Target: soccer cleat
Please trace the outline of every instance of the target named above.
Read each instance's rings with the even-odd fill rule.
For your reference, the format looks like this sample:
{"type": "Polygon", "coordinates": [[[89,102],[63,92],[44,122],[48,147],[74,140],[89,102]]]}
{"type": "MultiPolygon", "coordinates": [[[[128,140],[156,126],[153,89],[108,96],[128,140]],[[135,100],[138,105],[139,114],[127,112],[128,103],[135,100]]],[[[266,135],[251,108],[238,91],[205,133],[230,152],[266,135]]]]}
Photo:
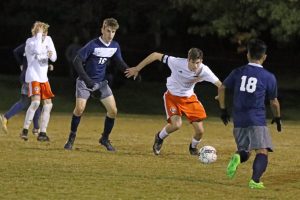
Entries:
{"type": "Polygon", "coordinates": [[[50,140],[46,133],[44,132],[40,132],[38,135],[37,140],[42,142],[45,141],[50,141],[50,140]]]}
{"type": "Polygon", "coordinates": [[[32,130],[32,134],[36,136],[38,136],[40,131],[38,130],[40,129],[33,128],[32,130]]]}
{"type": "Polygon", "coordinates": [[[23,129],[20,135],[21,138],[25,141],[29,140],[28,139],[28,129],[23,129]]]}
{"type": "Polygon", "coordinates": [[[8,133],[8,128],[7,127],[8,121],[5,117],[5,116],[1,114],[0,117],[0,124],[2,129],[4,133],[8,133]]]}
{"type": "Polygon", "coordinates": [[[159,133],[161,132],[158,132],[155,136],[155,138],[153,146],[153,151],[155,155],[159,155],[160,154],[160,150],[162,146],[163,142],[163,139],[159,138],[159,133]]]}
{"type": "Polygon", "coordinates": [[[231,159],[227,167],[227,176],[230,178],[234,178],[237,168],[240,163],[240,155],[235,153],[231,158],[231,159]]]}
{"type": "Polygon", "coordinates": [[[198,157],[199,153],[199,150],[197,148],[193,148],[191,142],[189,146],[189,151],[191,155],[197,155],[198,157]]]}
{"type": "Polygon", "coordinates": [[[113,151],[111,152],[117,151],[115,149],[110,142],[110,140],[106,139],[105,140],[102,136],[99,140],[99,143],[104,146],[105,146],[108,151],[113,151]]]}
{"type": "Polygon", "coordinates": [[[254,189],[264,189],[265,187],[263,184],[263,182],[256,183],[255,181],[251,179],[249,183],[249,188],[254,189]]]}
{"type": "Polygon", "coordinates": [[[76,136],[77,135],[71,132],[67,141],[65,145],[64,144],[64,149],[68,150],[72,150],[72,149],[76,136]]]}

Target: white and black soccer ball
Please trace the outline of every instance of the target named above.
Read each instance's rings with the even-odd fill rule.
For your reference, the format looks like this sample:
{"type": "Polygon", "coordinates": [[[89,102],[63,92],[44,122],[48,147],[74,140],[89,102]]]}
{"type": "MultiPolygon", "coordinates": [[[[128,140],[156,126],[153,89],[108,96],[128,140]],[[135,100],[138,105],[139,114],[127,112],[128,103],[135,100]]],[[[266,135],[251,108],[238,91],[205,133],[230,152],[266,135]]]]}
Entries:
{"type": "Polygon", "coordinates": [[[199,159],[202,163],[207,164],[209,164],[215,162],[217,159],[217,152],[215,148],[211,146],[203,146],[199,151],[199,159]]]}

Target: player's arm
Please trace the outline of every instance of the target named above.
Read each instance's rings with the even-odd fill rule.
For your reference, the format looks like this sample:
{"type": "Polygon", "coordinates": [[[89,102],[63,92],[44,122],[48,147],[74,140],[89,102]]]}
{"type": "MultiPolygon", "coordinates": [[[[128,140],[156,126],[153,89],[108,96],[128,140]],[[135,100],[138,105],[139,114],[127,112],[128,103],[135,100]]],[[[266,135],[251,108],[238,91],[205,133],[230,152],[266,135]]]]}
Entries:
{"type": "Polygon", "coordinates": [[[48,58],[53,62],[55,62],[57,59],[57,54],[52,38],[49,36],[47,36],[48,40],[48,44],[47,48],[48,52],[48,58]]]}
{"type": "Polygon", "coordinates": [[[270,100],[270,104],[271,110],[273,114],[273,118],[271,124],[276,123],[277,127],[277,131],[280,132],[281,132],[281,119],[280,108],[280,104],[277,98],[273,98],[275,99],[270,100]]]}
{"type": "Polygon", "coordinates": [[[78,74],[78,75],[85,83],[88,88],[92,88],[93,87],[95,83],[87,74],[84,69],[83,64],[83,60],[79,57],[81,56],[77,55],[74,60],[73,62],[74,66],[75,69],[78,74]]]}
{"type": "Polygon", "coordinates": [[[154,52],[149,55],[143,60],[135,67],[130,68],[126,69],[125,74],[126,77],[129,78],[133,76],[134,78],[135,79],[140,71],[146,66],[155,61],[161,61],[163,57],[164,54],[159,53],[155,52],[154,52]]]}
{"type": "Polygon", "coordinates": [[[225,125],[227,125],[230,120],[230,117],[226,108],[225,99],[225,92],[226,88],[225,85],[221,84],[220,88],[219,86],[218,89],[218,98],[217,98],[219,102],[219,104],[221,111],[221,115],[220,117],[224,124],[225,125]]]}

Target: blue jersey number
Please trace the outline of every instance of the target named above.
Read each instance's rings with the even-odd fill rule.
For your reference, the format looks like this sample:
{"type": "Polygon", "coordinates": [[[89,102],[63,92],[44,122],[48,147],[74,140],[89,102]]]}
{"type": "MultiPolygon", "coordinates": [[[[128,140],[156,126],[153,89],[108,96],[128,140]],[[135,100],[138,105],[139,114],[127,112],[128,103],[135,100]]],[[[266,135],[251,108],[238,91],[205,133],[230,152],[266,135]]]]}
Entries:
{"type": "Polygon", "coordinates": [[[245,91],[249,93],[251,93],[255,92],[257,84],[257,78],[253,77],[249,77],[249,78],[246,76],[242,76],[241,79],[242,79],[241,82],[240,91],[245,91]]]}

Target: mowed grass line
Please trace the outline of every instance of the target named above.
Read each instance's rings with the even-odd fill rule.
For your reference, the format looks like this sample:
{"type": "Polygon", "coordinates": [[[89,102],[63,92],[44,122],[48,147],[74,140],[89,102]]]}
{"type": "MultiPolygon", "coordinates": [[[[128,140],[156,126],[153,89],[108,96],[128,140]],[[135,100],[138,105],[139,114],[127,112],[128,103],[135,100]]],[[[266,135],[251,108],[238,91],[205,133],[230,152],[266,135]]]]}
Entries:
{"type": "Polygon", "coordinates": [[[51,141],[50,143],[38,143],[31,133],[28,143],[23,141],[18,137],[23,123],[24,115],[19,115],[10,120],[9,127],[10,133],[6,135],[0,134],[0,199],[230,199],[297,199],[300,195],[300,178],[299,133],[300,127],[298,121],[289,121],[284,124],[284,132],[280,134],[276,133],[275,127],[271,127],[273,142],[276,148],[274,153],[270,154],[268,171],[264,175],[263,180],[267,189],[262,191],[248,189],[247,185],[251,175],[253,157],[246,163],[239,166],[236,179],[230,180],[224,175],[227,163],[235,147],[232,135],[232,125],[224,126],[218,118],[210,118],[204,122],[206,133],[201,145],[213,145],[218,151],[218,162],[208,165],[201,164],[196,157],[188,155],[188,147],[192,134],[192,128],[187,121],[184,121],[182,129],[167,138],[160,156],[153,156],[152,149],[154,135],[165,123],[165,116],[127,115],[120,115],[117,120],[111,138],[113,144],[117,149],[116,153],[108,152],[97,143],[103,126],[104,113],[94,114],[86,113],[82,119],[73,151],[64,151],[63,146],[68,136],[71,116],[59,113],[53,113],[48,130],[51,141]]]}

